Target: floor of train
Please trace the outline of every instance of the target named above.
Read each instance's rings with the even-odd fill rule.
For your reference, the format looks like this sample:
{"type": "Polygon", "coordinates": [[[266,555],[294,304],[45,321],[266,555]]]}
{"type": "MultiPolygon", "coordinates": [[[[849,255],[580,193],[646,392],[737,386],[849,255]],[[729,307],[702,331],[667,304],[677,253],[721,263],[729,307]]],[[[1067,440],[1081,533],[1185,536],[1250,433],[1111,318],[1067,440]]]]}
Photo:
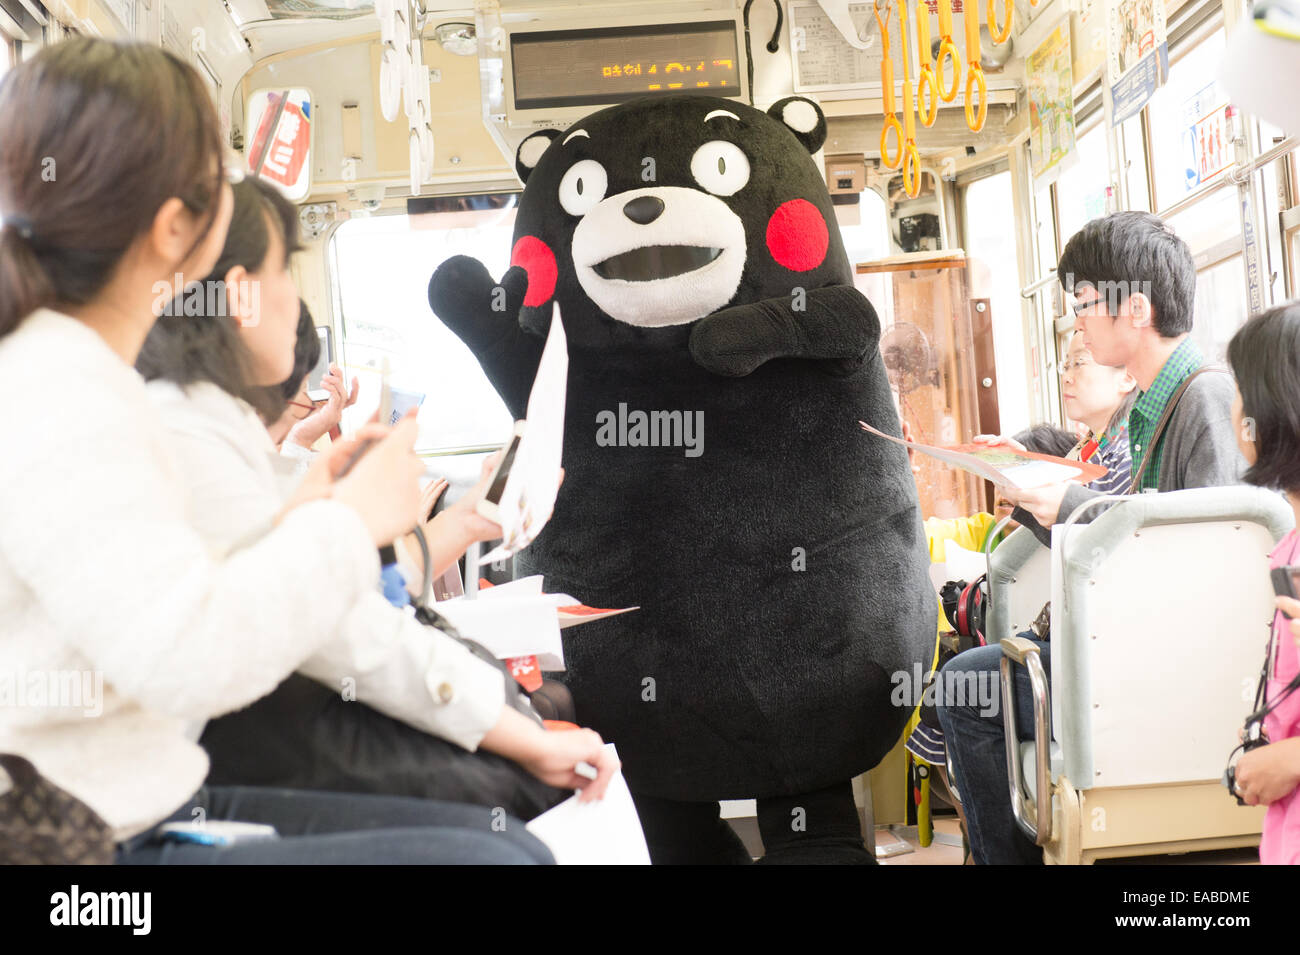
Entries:
{"type": "MultiPolygon", "coordinates": [[[[963,865],[962,837],[957,819],[952,815],[936,815],[933,821],[934,837],[929,847],[922,847],[915,827],[879,826],[875,828],[877,858],[882,865],[963,865]]],[[[1223,850],[1100,860],[1097,865],[1253,865],[1259,860],[1257,847],[1223,850]]],[[[728,820],[755,858],[762,855],[762,847],[756,817],[740,816],[728,820]]]]}

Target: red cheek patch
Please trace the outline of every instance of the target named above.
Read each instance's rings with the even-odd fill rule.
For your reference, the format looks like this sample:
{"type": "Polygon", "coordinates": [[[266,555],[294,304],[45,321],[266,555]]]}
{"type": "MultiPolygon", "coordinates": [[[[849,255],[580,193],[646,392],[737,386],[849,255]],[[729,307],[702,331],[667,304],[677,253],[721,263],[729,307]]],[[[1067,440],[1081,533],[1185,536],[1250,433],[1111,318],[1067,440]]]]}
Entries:
{"type": "Polygon", "coordinates": [[[829,243],[829,234],[824,218],[816,206],[804,199],[794,199],[781,204],[773,214],[767,226],[766,237],[767,246],[773,257],[779,264],[793,271],[808,271],[818,267],[825,259],[829,243]]]}
{"type": "Polygon", "coordinates": [[[511,265],[524,268],[528,276],[528,286],[524,301],[524,306],[535,307],[543,305],[551,299],[555,290],[558,274],[556,258],[551,249],[541,240],[532,236],[523,236],[514,245],[511,257],[511,265]]]}

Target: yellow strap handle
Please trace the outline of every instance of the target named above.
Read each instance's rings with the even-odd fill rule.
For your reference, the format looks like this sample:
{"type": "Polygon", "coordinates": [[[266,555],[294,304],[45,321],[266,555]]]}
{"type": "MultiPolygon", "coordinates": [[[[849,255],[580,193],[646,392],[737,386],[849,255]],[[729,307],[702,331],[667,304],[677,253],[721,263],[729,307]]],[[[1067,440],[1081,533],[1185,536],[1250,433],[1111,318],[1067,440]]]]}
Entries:
{"type": "MultiPolygon", "coordinates": [[[[947,88],[940,88],[940,97],[945,103],[954,101],[960,90],[962,68],[957,47],[951,37],[941,38],[941,43],[936,64],[937,77],[942,77],[946,72],[946,64],[951,62],[951,86],[947,88]]],[[[946,0],[940,0],[941,9],[946,6],[946,0]]]]}
{"type": "Polygon", "coordinates": [[[907,0],[899,0],[900,35],[905,39],[902,45],[902,54],[904,70],[903,101],[904,142],[903,173],[904,187],[908,196],[914,198],[919,194],[920,181],[919,168],[919,154],[916,144],[916,118],[913,106],[910,72],[910,56],[906,39],[908,35],[907,18],[907,0]]]}
{"type": "Polygon", "coordinates": [[[961,67],[957,49],[952,36],[953,26],[950,0],[937,0],[940,35],[941,40],[935,69],[941,82],[944,76],[946,63],[951,62],[952,86],[944,88],[941,84],[940,97],[945,102],[952,102],[959,92],[961,80],[961,67]]]}
{"type": "Polygon", "coordinates": [[[972,64],[968,73],[965,91],[965,110],[968,127],[972,132],[980,132],[985,124],[987,113],[987,91],[985,75],[978,62],[972,64]],[[978,88],[978,108],[974,116],[972,114],[972,83],[978,88]]]}
{"type": "Polygon", "coordinates": [[[996,44],[1000,44],[1006,41],[1012,30],[1014,11],[1014,0],[1003,0],[1003,11],[1005,19],[1005,24],[1000,30],[997,26],[996,17],[996,0],[987,0],[986,11],[987,23],[992,41],[996,44]]]}
{"type": "Polygon", "coordinates": [[[903,179],[905,192],[911,198],[916,198],[919,194],[920,185],[919,152],[914,142],[910,142],[904,146],[903,179]]]}
{"type": "Polygon", "coordinates": [[[889,31],[888,22],[873,3],[873,10],[879,29],[882,40],[882,58],[881,65],[883,112],[883,120],[880,144],[882,161],[887,168],[897,168],[903,157],[903,128],[896,115],[896,107],[892,60],[890,52],[889,31]],[[895,134],[896,150],[891,160],[888,144],[889,135],[892,130],[895,134]]]}
{"type": "Polygon", "coordinates": [[[985,122],[987,111],[987,89],[984,75],[980,62],[979,29],[979,8],[976,0],[965,0],[963,10],[966,46],[966,57],[968,68],[965,89],[965,110],[968,127],[973,133],[981,131],[985,122]],[[979,94],[978,112],[974,107],[972,87],[977,87],[979,94]]]}
{"type": "Polygon", "coordinates": [[[916,99],[919,118],[923,126],[930,128],[937,118],[939,106],[939,91],[938,80],[933,68],[930,52],[931,44],[929,13],[924,0],[918,0],[917,13],[919,74],[916,92],[916,99]]]}

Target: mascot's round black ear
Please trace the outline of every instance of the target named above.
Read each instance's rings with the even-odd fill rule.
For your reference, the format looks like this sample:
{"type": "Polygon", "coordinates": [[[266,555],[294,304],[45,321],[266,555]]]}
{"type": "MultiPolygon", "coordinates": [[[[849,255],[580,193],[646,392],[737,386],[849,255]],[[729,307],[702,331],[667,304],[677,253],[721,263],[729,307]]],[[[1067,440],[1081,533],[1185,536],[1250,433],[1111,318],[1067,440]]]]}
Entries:
{"type": "Polygon", "coordinates": [[[560,130],[544,129],[529,135],[521,142],[516,155],[515,167],[521,181],[525,183],[546,150],[560,134],[560,130]]]}
{"type": "Polygon", "coordinates": [[[818,105],[810,99],[798,96],[792,96],[781,99],[770,107],[768,114],[789,128],[811,154],[817,152],[823,145],[827,137],[827,126],[824,114],[818,105]]]}

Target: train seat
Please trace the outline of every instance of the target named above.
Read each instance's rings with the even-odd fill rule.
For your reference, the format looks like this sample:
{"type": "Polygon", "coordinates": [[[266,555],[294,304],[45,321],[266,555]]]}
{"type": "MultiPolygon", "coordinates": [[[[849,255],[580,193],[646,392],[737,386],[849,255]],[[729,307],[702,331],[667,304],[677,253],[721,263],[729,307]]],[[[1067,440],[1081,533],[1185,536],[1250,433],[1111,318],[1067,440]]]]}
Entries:
{"type": "Polygon", "coordinates": [[[1003,650],[1002,710],[1007,729],[1010,794],[1019,826],[1043,848],[1049,864],[1089,863],[1099,858],[1245,846],[1258,843],[1264,809],[1239,806],[1219,784],[1225,761],[1252,702],[1274,611],[1267,555],[1293,524],[1293,513],[1278,494],[1256,488],[1231,486],[1111,499],[1116,504],[1089,524],[1076,523],[1091,501],[1054,529],[1051,555],[1052,659],[1049,687],[1034,644],[1014,636],[1025,607],[1043,595],[1014,597],[1033,574],[1017,569],[1042,559],[1022,547],[1006,549],[1019,532],[996,550],[991,608],[1012,594],[997,630],[1003,650]],[[1035,711],[1033,741],[1019,742],[1015,731],[1014,682],[1006,678],[1014,661],[1029,668],[1035,711]]]}

